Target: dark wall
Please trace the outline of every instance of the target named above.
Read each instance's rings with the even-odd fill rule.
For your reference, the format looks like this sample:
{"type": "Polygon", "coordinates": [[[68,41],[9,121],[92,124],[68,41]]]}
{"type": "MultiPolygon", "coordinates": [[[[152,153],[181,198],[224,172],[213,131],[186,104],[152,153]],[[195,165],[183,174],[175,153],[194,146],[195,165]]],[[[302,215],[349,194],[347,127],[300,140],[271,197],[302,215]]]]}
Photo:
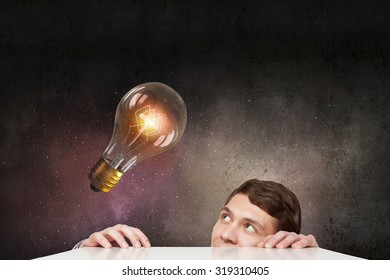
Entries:
{"type": "Polygon", "coordinates": [[[43,1],[2,1],[0,5],[0,67],[1,71],[0,118],[0,259],[28,259],[69,250],[73,245],[93,232],[118,223],[124,223],[141,228],[149,237],[153,246],[209,246],[211,229],[226,196],[246,179],[255,178],[278,181],[291,188],[300,199],[303,213],[303,233],[313,233],[324,248],[371,259],[390,259],[390,231],[389,128],[390,50],[389,5],[384,1],[207,1],[201,3],[181,1],[85,1],[78,3],[43,1]],[[147,81],[165,82],[180,93],[187,104],[188,124],[182,140],[171,150],[141,163],[126,174],[123,180],[110,194],[90,192],[87,174],[101,155],[110,139],[116,105],[124,94],[134,86],[147,81]]]}

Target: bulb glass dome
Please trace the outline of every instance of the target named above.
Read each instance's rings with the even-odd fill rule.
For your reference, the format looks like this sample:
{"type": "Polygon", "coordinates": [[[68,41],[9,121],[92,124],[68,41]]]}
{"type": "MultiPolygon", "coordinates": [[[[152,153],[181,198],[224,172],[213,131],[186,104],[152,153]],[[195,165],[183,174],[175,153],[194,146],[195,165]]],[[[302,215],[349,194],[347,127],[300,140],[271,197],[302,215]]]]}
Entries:
{"type": "Polygon", "coordinates": [[[124,95],[117,108],[115,118],[115,123],[111,140],[104,152],[102,157],[91,171],[89,177],[91,184],[91,188],[95,191],[101,191],[108,192],[115,186],[125,172],[140,162],[147,158],[165,151],[175,145],[181,137],[185,129],[187,118],[187,113],[185,103],[178,93],[170,87],[165,84],[154,82],[139,85],[132,89],[124,95]]]}

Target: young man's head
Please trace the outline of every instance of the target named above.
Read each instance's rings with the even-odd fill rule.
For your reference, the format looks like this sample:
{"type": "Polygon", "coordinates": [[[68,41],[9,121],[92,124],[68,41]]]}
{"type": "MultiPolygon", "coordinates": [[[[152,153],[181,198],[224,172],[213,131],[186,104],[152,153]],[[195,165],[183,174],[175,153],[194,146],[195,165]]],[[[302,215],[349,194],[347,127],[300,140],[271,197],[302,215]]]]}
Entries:
{"type": "Polygon", "coordinates": [[[211,241],[211,246],[230,246],[251,247],[256,246],[263,238],[280,230],[292,232],[300,233],[301,223],[301,212],[299,202],[295,194],[281,184],[269,181],[261,181],[253,179],[244,183],[230,194],[226,201],[219,218],[213,229],[211,241]]]}

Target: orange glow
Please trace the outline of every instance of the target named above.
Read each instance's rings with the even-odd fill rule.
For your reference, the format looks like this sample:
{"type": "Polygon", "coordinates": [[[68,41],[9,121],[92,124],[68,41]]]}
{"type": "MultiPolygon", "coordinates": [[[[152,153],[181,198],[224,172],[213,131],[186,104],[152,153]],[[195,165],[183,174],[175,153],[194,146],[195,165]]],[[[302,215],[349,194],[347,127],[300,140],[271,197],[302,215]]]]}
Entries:
{"type": "Polygon", "coordinates": [[[136,111],[135,115],[136,113],[137,126],[141,133],[143,133],[147,136],[155,135],[160,133],[161,129],[162,120],[162,116],[158,113],[157,113],[155,109],[151,109],[149,104],[146,106],[136,111]]]}

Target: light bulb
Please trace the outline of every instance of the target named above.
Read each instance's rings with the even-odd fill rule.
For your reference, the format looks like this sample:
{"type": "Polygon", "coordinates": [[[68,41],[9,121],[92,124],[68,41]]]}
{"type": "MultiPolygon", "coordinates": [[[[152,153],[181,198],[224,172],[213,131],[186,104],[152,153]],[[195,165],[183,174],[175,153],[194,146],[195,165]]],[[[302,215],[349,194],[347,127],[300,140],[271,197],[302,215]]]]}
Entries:
{"type": "Polygon", "coordinates": [[[97,192],[108,192],[112,190],[119,181],[124,173],[137,164],[147,158],[165,151],[175,145],[181,137],[185,129],[187,118],[187,113],[185,103],[178,93],[173,89],[165,84],[154,82],[138,85],[125,94],[119,103],[116,111],[114,127],[112,137],[105,151],[100,159],[91,170],[88,176],[91,184],[91,189],[97,192]]]}

